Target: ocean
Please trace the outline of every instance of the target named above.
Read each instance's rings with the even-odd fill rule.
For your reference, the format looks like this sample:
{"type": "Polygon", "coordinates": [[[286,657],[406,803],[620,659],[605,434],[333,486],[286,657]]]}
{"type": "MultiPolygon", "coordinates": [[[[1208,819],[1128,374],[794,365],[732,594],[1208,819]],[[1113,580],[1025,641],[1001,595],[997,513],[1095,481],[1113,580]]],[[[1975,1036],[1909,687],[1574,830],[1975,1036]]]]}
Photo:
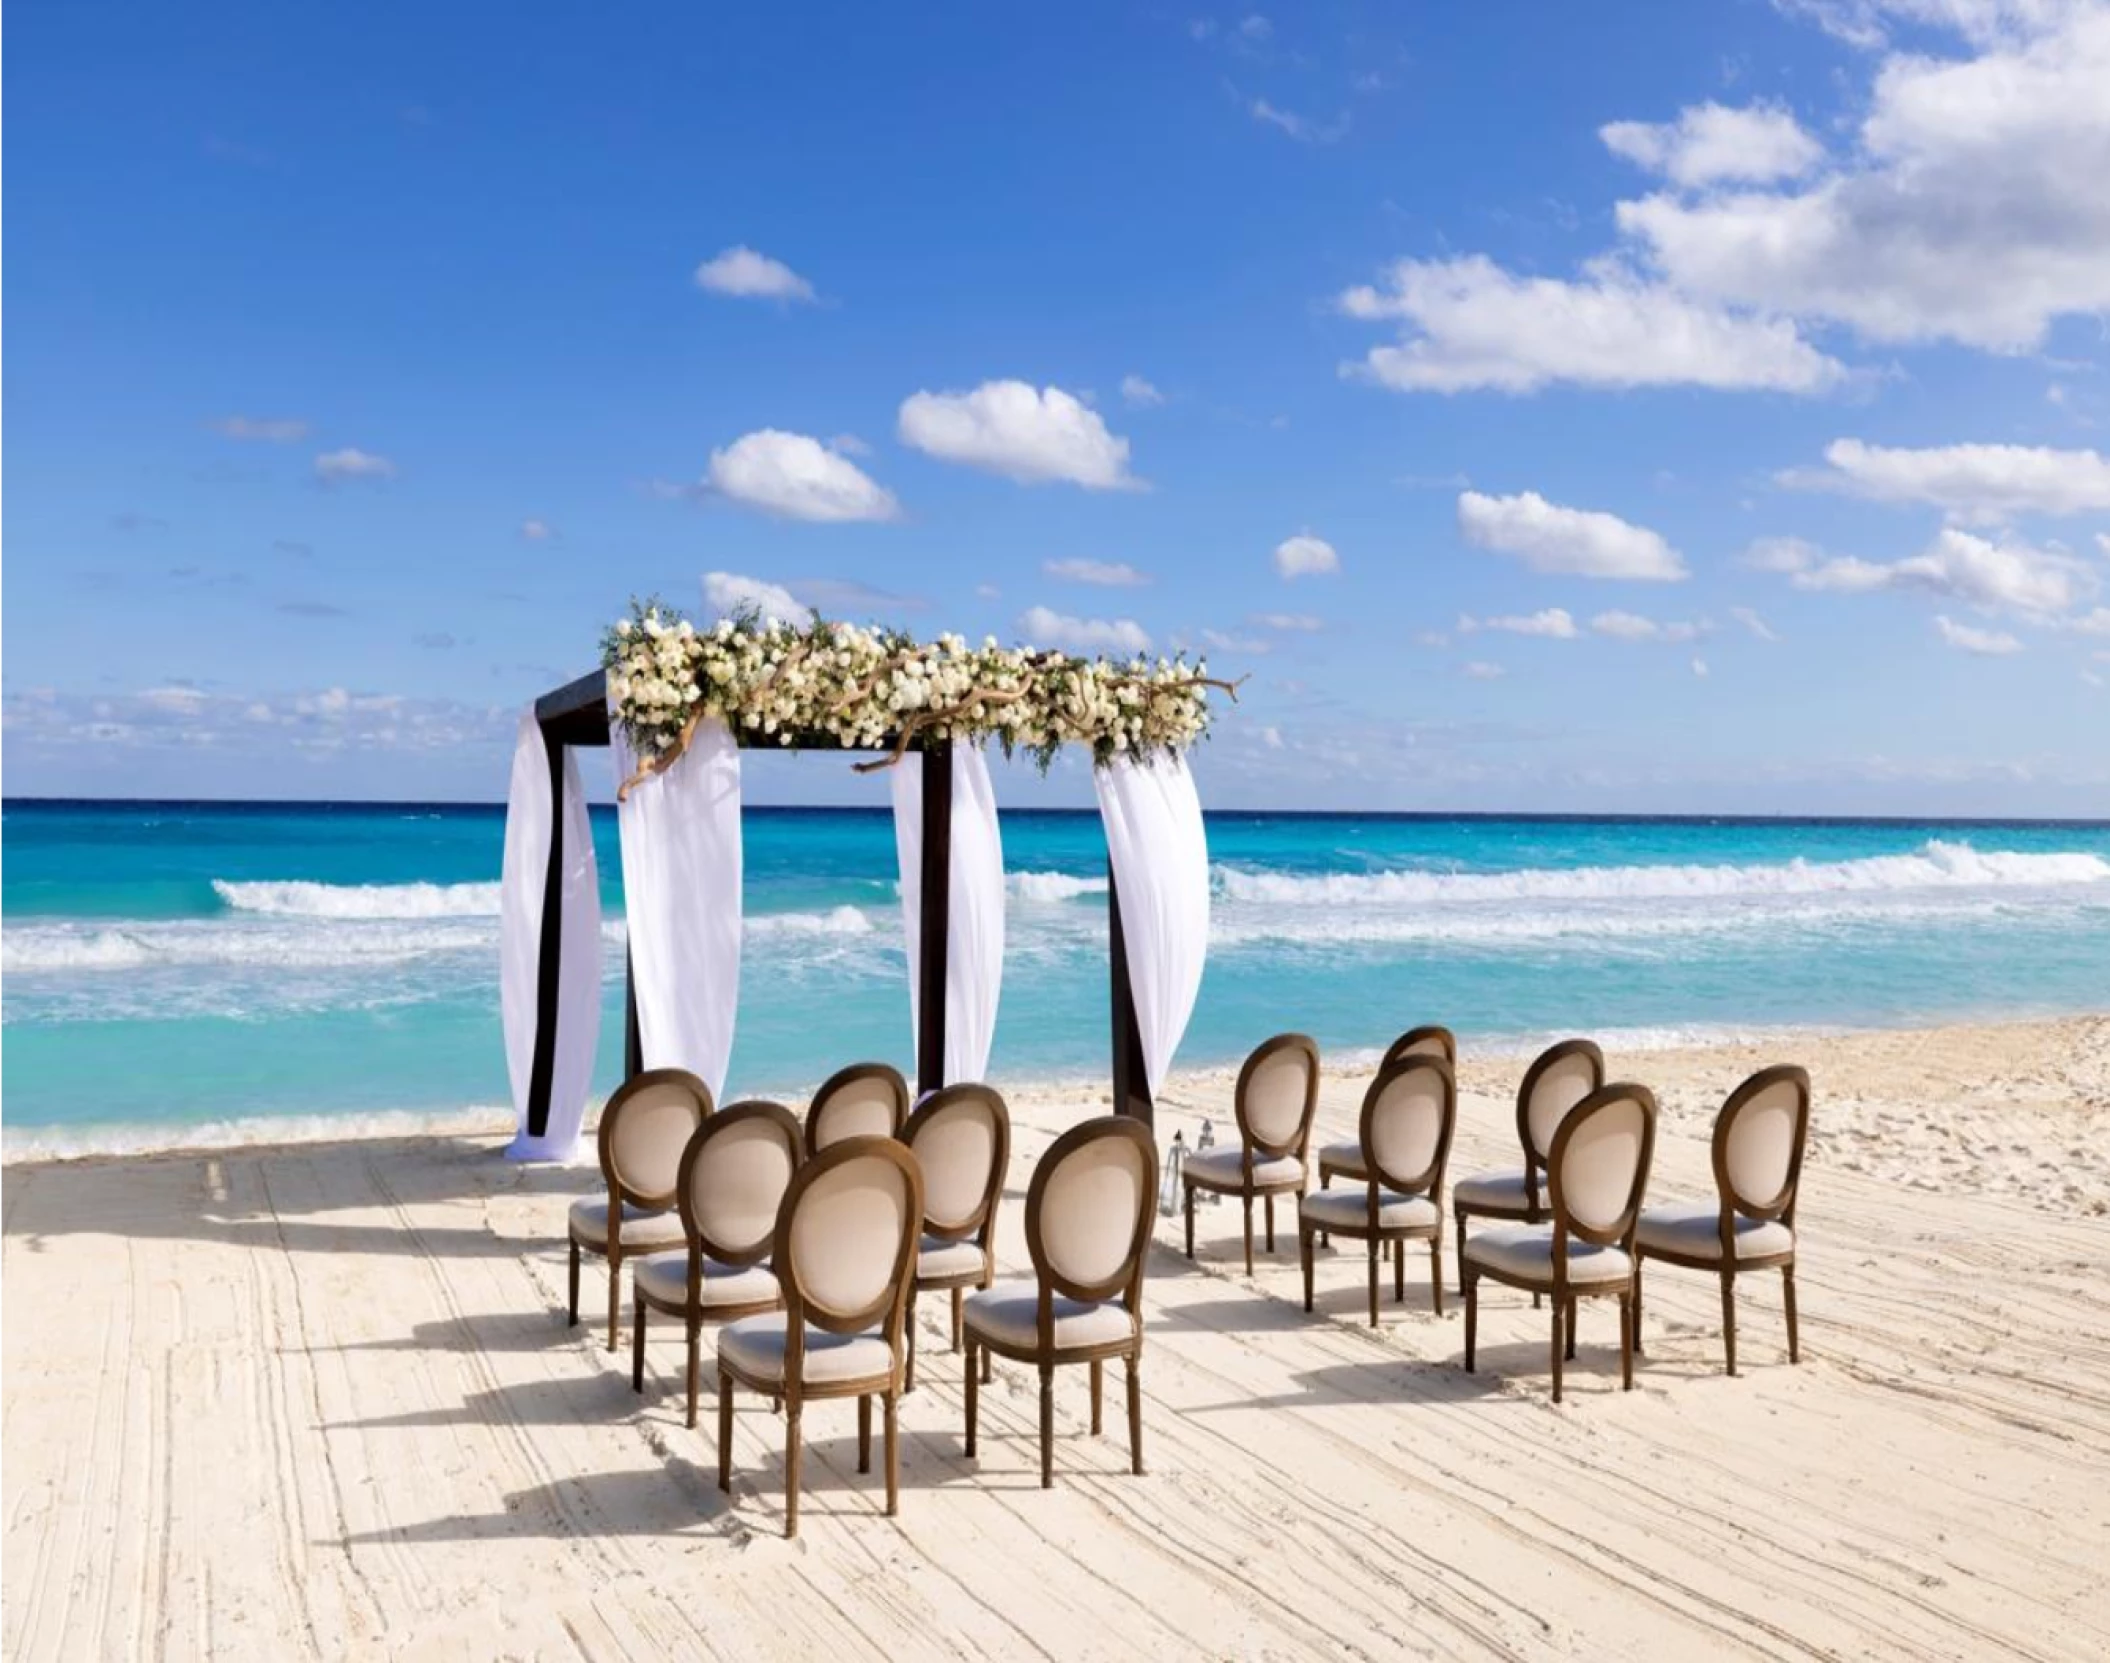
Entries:
{"type": "MultiPolygon", "coordinates": [[[[1626,1049],[1788,1028],[1888,1026],[2075,1012],[2110,1006],[2110,824],[1211,814],[1212,954],[1180,1064],[1232,1063],[1265,1034],[1299,1027],[1335,1059],[1371,1056],[1403,1027],[1440,1020],[1468,1046],[1520,1050],[1556,1033],[1587,1033],[1626,1049]]],[[[293,1137],[506,1119],[509,1098],[497,997],[497,917],[503,810],[494,806],[8,802],[0,812],[0,1098],[10,1152],[139,1148],[224,1137],[293,1137]]],[[[850,1059],[912,1060],[891,821],[884,810],[749,809],[746,822],[747,949],[730,1093],[797,1095],[850,1059]]],[[[1105,1082],[1107,1038],[1103,835],[1093,812],[1018,811],[1004,815],[1009,949],[992,1078],[1105,1082]]],[[[594,811],[603,888],[606,1010],[596,1084],[620,1078],[622,927],[614,814],[594,811]]]]}

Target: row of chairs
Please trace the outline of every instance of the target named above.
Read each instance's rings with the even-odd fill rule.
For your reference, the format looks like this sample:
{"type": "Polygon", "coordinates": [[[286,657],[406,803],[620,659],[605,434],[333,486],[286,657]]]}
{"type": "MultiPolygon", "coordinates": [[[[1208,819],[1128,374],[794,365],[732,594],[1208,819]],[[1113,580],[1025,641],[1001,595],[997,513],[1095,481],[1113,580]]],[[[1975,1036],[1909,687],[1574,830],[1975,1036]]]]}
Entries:
{"type": "MultiPolygon", "coordinates": [[[[1574,1359],[1577,1304],[1584,1298],[1616,1297],[1620,1308],[1622,1385],[1630,1390],[1641,1337],[1642,1266],[1649,1260],[1715,1273],[1721,1285],[1727,1373],[1736,1374],[1735,1280],[1751,1270],[1781,1271],[1790,1361],[1800,1361],[1795,1294],[1796,1208],[1810,1109],[1810,1078],[1790,1064],[1760,1070],[1732,1091],[1717,1116],[1712,1143],[1716,1199],[1643,1207],[1657,1130],[1657,1102],[1645,1085],[1606,1082],[1602,1049],[1585,1038],[1551,1046],[1530,1063],[1515,1100],[1521,1168],[1465,1177],[1450,1192],[1465,1313],[1464,1367],[1475,1366],[1479,1283],[1485,1278],[1551,1301],[1553,1398],[1561,1400],[1563,1359],[1574,1359]],[[1493,1221],[1493,1227],[1467,1233],[1472,1218],[1493,1221]]],[[[1314,1241],[1340,1236],[1366,1244],[1370,1323],[1378,1322],[1380,1258],[1390,1250],[1396,1300],[1404,1297],[1405,1245],[1420,1239],[1430,1246],[1432,1307],[1442,1314],[1445,1174],[1456,1117],[1455,1040],[1447,1028],[1413,1028],[1389,1047],[1363,1100],[1357,1138],[1318,1150],[1319,1192],[1306,1193],[1319,1079],[1318,1046],[1304,1034],[1281,1034],[1257,1047],[1240,1070],[1234,1097],[1240,1145],[1195,1152],[1182,1166],[1186,1253],[1193,1258],[1196,1191],[1237,1195],[1243,1203],[1245,1263],[1252,1274],[1255,1202],[1264,1208],[1267,1250],[1275,1251],[1275,1200],[1296,1196],[1305,1310],[1313,1306],[1314,1241]],[[1331,1190],[1335,1177],[1360,1181],[1360,1189],[1331,1190]]]]}
{"type": "Polygon", "coordinates": [[[817,1093],[802,1124],[784,1105],[751,1099],[714,1111],[707,1086],[681,1069],[650,1070],[621,1087],[603,1111],[598,1144],[609,1195],[571,1207],[570,1322],[577,1323],[581,1254],[600,1253],[609,1261],[609,1350],[617,1344],[622,1264],[631,1263],[634,1307],[632,1386],[642,1392],[648,1311],[682,1320],[687,1335],[687,1425],[696,1425],[703,1324],[717,1322],[719,1488],[729,1489],[735,1388],[768,1395],[787,1415],[785,1534],[796,1534],[803,1403],[855,1396],[859,1411],[859,1472],[870,1471],[872,1399],[883,1403],[887,1513],[898,1509],[898,1399],[914,1387],[917,1294],[950,1292],[954,1351],[965,1350],[965,1454],[976,1455],[979,1391],[998,1355],[1039,1369],[1041,1479],[1052,1485],[1054,1368],[1090,1365],[1092,1433],[1101,1432],[1104,1363],[1125,1362],[1132,1468],[1141,1473],[1141,1286],[1157,1187],[1156,1145],[1140,1122],[1108,1116],[1068,1129],[1037,1163],[1026,1196],[1025,1231],[1034,1279],[996,1282],[993,1233],[1009,1157],[1009,1116],[1001,1095],[983,1084],[952,1085],[932,1094],[910,1114],[906,1081],[883,1063],[842,1070],[817,1093]]]}

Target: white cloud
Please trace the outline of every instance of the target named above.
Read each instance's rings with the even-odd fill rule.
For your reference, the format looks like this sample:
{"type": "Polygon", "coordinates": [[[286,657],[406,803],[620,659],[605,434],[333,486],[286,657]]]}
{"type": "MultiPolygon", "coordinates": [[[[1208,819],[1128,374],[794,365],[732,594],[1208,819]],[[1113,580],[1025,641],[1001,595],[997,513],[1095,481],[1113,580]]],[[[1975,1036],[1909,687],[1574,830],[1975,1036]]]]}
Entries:
{"type": "Polygon", "coordinates": [[[138,695],[141,701],[158,710],[182,717],[194,716],[204,708],[207,696],[202,690],[184,685],[168,685],[145,690],[138,695]]]}
{"type": "Polygon", "coordinates": [[[1061,648],[1080,653],[1142,654],[1150,649],[1152,639],[1138,623],[1130,619],[1103,620],[1076,617],[1055,612],[1044,606],[1034,606],[1020,616],[1017,627],[1030,645],[1061,648]]]}
{"type": "Polygon", "coordinates": [[[1952,526],[1944,528],[1923,553],[1893,562],[1874,562],[1852,556],[1826,556],[1805,544],[1804,564],[1773,568],[1786,573],[1795,587],[1815,591],[1864,592],[1886,589],[1917,590],[1955,598],[1986,611],[2007,611],[2042,617],[2064,612],[2096,587],[2093,575],[2080,561],[2015,542],[1993,542],[1952,526]]]}
{"type": "Polygon", "coordinates": [[[2110,636],[2110,607],[2096,606],[2090,612],[2065,620],[2060,626],[2076,633],[2092,636],[2110,636]]]}
{"type": "Polygon", "coordinates": [[[1945,615],[1938,615],[1934,621],[1942,638],[1952,648],[1982,656],[2003,656],[2021,652],[2022,644],[2014,635],[2005,632],[1982,629],[1954,622],[1945,615]]]}
{"type": "Polygon", "coordinates": [[[1710,633],[1711,627],[1705,620],[1664,622],[1621,610],[1611,610],[1595,615],[1589,623],[1594,633],[1622,641],[1660,641],[1673,644],[1690,642],[1710,633]]]}
{"type": "Polygon", "coordinates": [[[1510,615],[1489,617],[1483,620],[1461,615],[1455,627],[1460,634],[1472,634],[1484,629],[1529,636],[1559,639],[1574,639],[1578,633],[1573,618],[1565,609],[1549,608],[1527,615],[1510,615]]]}
{"type": "Polygon", "coordinates": [[[1134,408],[1147,408],[1162,405],[1165,401],[1165,395],[1149,380],[1137,374],[1129,374],[1124,376],[1120,384],[1120,392],[1125,402],[1134,408]]]}
{"type": "Polygon", "coordinates": [[[1794,488],[1835,491],[1886,503],[1926,503],[1970,522],[1987,523],[2025,512],[2059,516],[2110,508],[2110,461],[2092,449],[2063,450],[2000,444],[1963,444],[1925,448],[1892,448],[1842,438],[1825,448],[1826,468],[1792,468],[1777,475],[1780,483],[1794,488]]]}
{"type": "Polygon", "coordinates": [[[706,476],[708,488],[734,501],[783,518],[817,522],[887,521],[899,513],[897,500],[848,459],[809,436],[765,428],[745,435],[711,456],[706,476]]]}
{"type": "Polygon", "coordinates": [[[1484,661],[1471,661],[1462,666],[1462,674],[1468,678],[1479,680],[1490,680],[1499,679],[1506,673],[1501,665],[1484,661]]]}
{"type": "Polygon", "coordinates": [[[1730,616],[1740,624],[1755,638],[1768,643],[1777,642],[1779,638],[1758,612],[1747,606],[1730,607],[1730,616]]]}
{"type": "Polygon", "coordinates": [[[2093,671],[2084,668],[2079,671],[2080,679],[2086,684],[2093,687],[2100,688],[2106,684],[2104,678],[2093,671]]]}
{"type": "Polygon", "coordinates": [[[1670,385],[1815,393],[1839,383],[1845,368],[1806,342],[1792,322],[1696,302],[1613,262],[1597,262],[1574,281],[1512,275],[1481,255],[1449,260],[1402,260],[1389,269],[1383,287],[1353,287],[1339,297],[1341,311],[1364,321],[1399,320],[1407,330],[1400,344],[1373,347],[1362,362],[1342,368],[1398,390],[1454,392],[1484,388],[1525,394],[1557,382],[1623,388],[1670,385]]]}
{"type": "Polygon", "coordinates": [[[1255,43],[1265,42],[1272,37],[1273,27],[1269,19],[1262,15],[1255,13],[1248,16],[1238,24],[1238,34],[1247,41],[1255,43]]]}
{"type": "Polygon", "coordinates": [[[727,249],[699,266],[694,274],[697,286],[713,293],[738,298],[759,298],[790,302],[812,302],[817,298],[812,284],[783,263],[742,245],[727,249]]]}
{"type": "Polygon", "coordinates": [[[977,584],[974,591],[977,597],[984,600],[995,600],[1001,598],[1001,591],[998,586],[984,582],[977,584]]]}
{"type": "Polygon", "coordinates": [[[294,443],[306,438],[311,430],[308,421],[291,418],[255,418],[238,415],[232,415],[214,420],[209,426],[223,436],[238,440],[277,443],[294,443]]]}
{"type": "Polygon", "coordinates": [[[1603,512],[1554,505],[1534,491],[1499,498],[1468,490],[1458,498],[1458,519],[1463,536],[1478,547],[1515,556],[1536,572],[1600,578],[1654,581],[1680,581],[1689,574],[1680,556],[1658,533],[1603,512]]]}
{"type": "Polygon", "coordinates": [[[530,518],[522,522],[519,528],[519,534],[523,539],[531,541],[548,541],[554,534],[552,528],[543,520],[530,518]]]}
{"type": "Polygon", "coordinates": [[[1273,567],[1284,580],[1291,580],[1306,576],[1339,573],[1340,563],[1337,552],[1329,543],[1309,533],[1301,533],[1287,539],[1277,546],[1272,555],[1273,567]]]}
{"type": "Polygon", "coordinates": [[[1323,145],[1336,142],[1347,134],[1351,118],[1345,112],[1330,123],[1320,122],[1274,105],[1264,98],[1254,98],[1249,105],[1249,113],[1254,120],[1275,127],[1298,142],[1323,145]]]}
{"type": "Polygon", "coordinates": [[[1273,643],[1264,638],[1238,635],[1213,629],[1203,629],[1200,633],[1202,644],[1212,651],[1251,655],[1264,655],[1272,651],[1273,643]]]}
{"type": "Polygon", "coordinates": [[[1692,675],[1697,678],[1704,679],[1710,675],[1709,665],[1704,658],[1696,656],[1690,660],[1690,667],[1692,675]]]}
{"type": "Polygon", "coordinates": [[[727,616],[750,610],[760,613],[765,620],[800,626],[810,623],[811,611],[780,585],[740,574],[712,570],[704,575],[703,584],[707,605],[715,616],[727,616]]]}
{"type": "Polygon", "coordinates": [[[1698,187],[1729,180],[1762,183],[1798,177],[1812,170],[1824,157],[1823,147],[1782,107],[1761,105],[1738,109],[1710,103],[1683,109],[1675,123],[1612,122],[1600,128],[1599,136],[1612,152],[1683,187],[1698,187]]]}
{"type": "Polygon", "coordinates": [[[1126,563],[1106,562],[1088,558],[1071,558],[1043,562],[1043,571],[1049,575],[1064,580],[1106,587],[1134,587],[1148,584],[1151,580],[1149,575],[1126,563]]]}
{"type": "Polygon", "coordinates": [[[1264,612],[1252,615],[1249,621],[1257,626],[1284,632],[1301,633],[1315,633],[1324,629],[1323,619],[1313,615],[1278,612],[1264,612]]]}
{"type": "Polygon", "coordinates": [[[854,433],[845,432],[831,436],[825,442],[828,448],[846,456],[863,456],[871,454],[872,446],[854,433]]]}
{"type": "Polygon", "coordinates": [[[1078,398],[1054,386],[1038,390],[1021,380],[988,381],[969,392],[917,392],[900,405],[898,427],[902,441],[939,459],[979,467],[1022,483],[1071,482],[1089,489],[1131,489],[1141,484],[1128,472],[1129,442],[1109,432],[1100,416],[1078,398]]]}
{"type": "Polygon", "coordinates": [[[1748,546],[1742,557],[1742,563],[1751,569],[1778,574],[1794,573],[1808,569],[1823,558],[1822,550],[1815,544],[1798,537],[1775,536],[1756,539],[1748,546]]]}
{"type": "MultiPolygon", "coordinates": [[[[1266,748],[1278,750],[1285,748],[1285,742],[1278,727],[1271,725],[1261,727],[1260,734],[1261,739],[1266,748]]],[[[2084,671],[2084,677],[2089,674],[2084,671]]],[[[2099,679],[2096,684],[2100,685],[2099,679]]]]}
{"type": "Polygon", "coordinates": [[[386,457],[349,447],[318,455],[314,461],[314,469],[318,478],[325,483],[338,483],[364,479],[377,480],[393,477],[396,471],[394,463],[386,457]]]}

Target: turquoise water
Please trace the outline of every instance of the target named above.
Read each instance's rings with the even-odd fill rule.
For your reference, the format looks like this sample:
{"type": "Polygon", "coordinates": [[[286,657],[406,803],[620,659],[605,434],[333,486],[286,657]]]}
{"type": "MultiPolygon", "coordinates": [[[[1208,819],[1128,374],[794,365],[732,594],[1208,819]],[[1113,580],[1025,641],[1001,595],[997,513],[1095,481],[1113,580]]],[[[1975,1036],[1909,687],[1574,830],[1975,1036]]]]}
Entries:
{"type": "MultiPolygon", "coordinates": [[[[1181,1063],[1230,1062],[1267,1032],[1303,1027],[1334,1054],[1371,1050],[1414,1022],[1447,1021],[1469,1045],[1519,1045],[1560,1030],[1610,1035],[1637,1047],[1686,1035],[1795,1025],[1862,1026],[2097,1009],[2110,1003],[2110,825],[1215,815],[1209,821],[1215,892],[1211,958],[1181,1063]]],[[[509,1100],[496,994],[497,885],[504,816],[494,807],[8,803],[0,816],[5,1116],[9,1141],[96,1148],[236,1119],[368,1124],[391,1114],[448,1115],[509,1100]]],[[[748,941],[731,1091],[793,1093],[855,1057],[912,1060],[890,820],[884,811],[750,809],[746,834],[748,941]]],[[[991,1072],[998,1079],[1103,1076],[1106,1041],[1104,843],[1094,813],[1012,812],[1002,822],[1011,891],[1007,977],[991,1072]]],[[[619,1077],[622,937],[613,817],[595,812],[607,920],[601,1086],[619,1077]]]]}

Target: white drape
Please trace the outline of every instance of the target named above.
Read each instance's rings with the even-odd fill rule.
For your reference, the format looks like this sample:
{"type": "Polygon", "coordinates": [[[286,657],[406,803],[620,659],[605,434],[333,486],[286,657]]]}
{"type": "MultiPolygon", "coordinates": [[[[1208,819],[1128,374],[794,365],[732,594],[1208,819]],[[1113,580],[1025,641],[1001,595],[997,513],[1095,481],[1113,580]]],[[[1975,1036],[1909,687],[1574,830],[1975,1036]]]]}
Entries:
{"type": "Polygon", "coordinates": [[[1208,856],[1202,814],[1192,777],[1183,759],[1156,759],[1146,764],[1123,758],[1094,772],[1116,889],[1147,1083],[1154,1097],[1159,1091],[1193,1010],[1203,973],[1209,924],[1208,856]]]}
{"type": "MultiPolygon", "coordinates": [[[[738,749],[722,720],[700,724],[684,754],[668,769],[636,784],[618,809],[626,914],[644,1068],[682,1067],[698,1075],[722,1102],[738,1002],[742,923],[741,771],[738,749]]],[[[619,784],[636,772],[633,754],[611,715],[611,744],[619,784]]]]}
{"type": "MultiPolygon", "coordinates": [[[[955,744],[952,756],[946,1006],[945,1079],[949,1084],[985,1080],[1001,988],[1004,946],[1004,879],[1001,842],[989,769],[980,746],[955,744]]],[[[890,772],[908,960],[912,1046],[916,1043],[919,998],[922,823],[922,756],[910,753],[890,772]]]]}
{"type": "Polygon", "coordinates": [[[574,1160],[598,1042],[601,1013],[601,953],[598,875],[589,816],[575,755],[567,749],[562,766],[562,804],[551,802],[548,754],[541,729],[531,709],[520,721],[509,790],[501,884],[500,963],[502,1013],[517,1132],[505,1154],[515,1160],[574,1160]],[[548,1112],[543,1133],[536,1137],[528,1129],[528,1103],[538,1022],[541,938],[551,836],[554,824],[562,825],[563,852],[560,876],[560,940],[556,1028],[548,1112]]]}

